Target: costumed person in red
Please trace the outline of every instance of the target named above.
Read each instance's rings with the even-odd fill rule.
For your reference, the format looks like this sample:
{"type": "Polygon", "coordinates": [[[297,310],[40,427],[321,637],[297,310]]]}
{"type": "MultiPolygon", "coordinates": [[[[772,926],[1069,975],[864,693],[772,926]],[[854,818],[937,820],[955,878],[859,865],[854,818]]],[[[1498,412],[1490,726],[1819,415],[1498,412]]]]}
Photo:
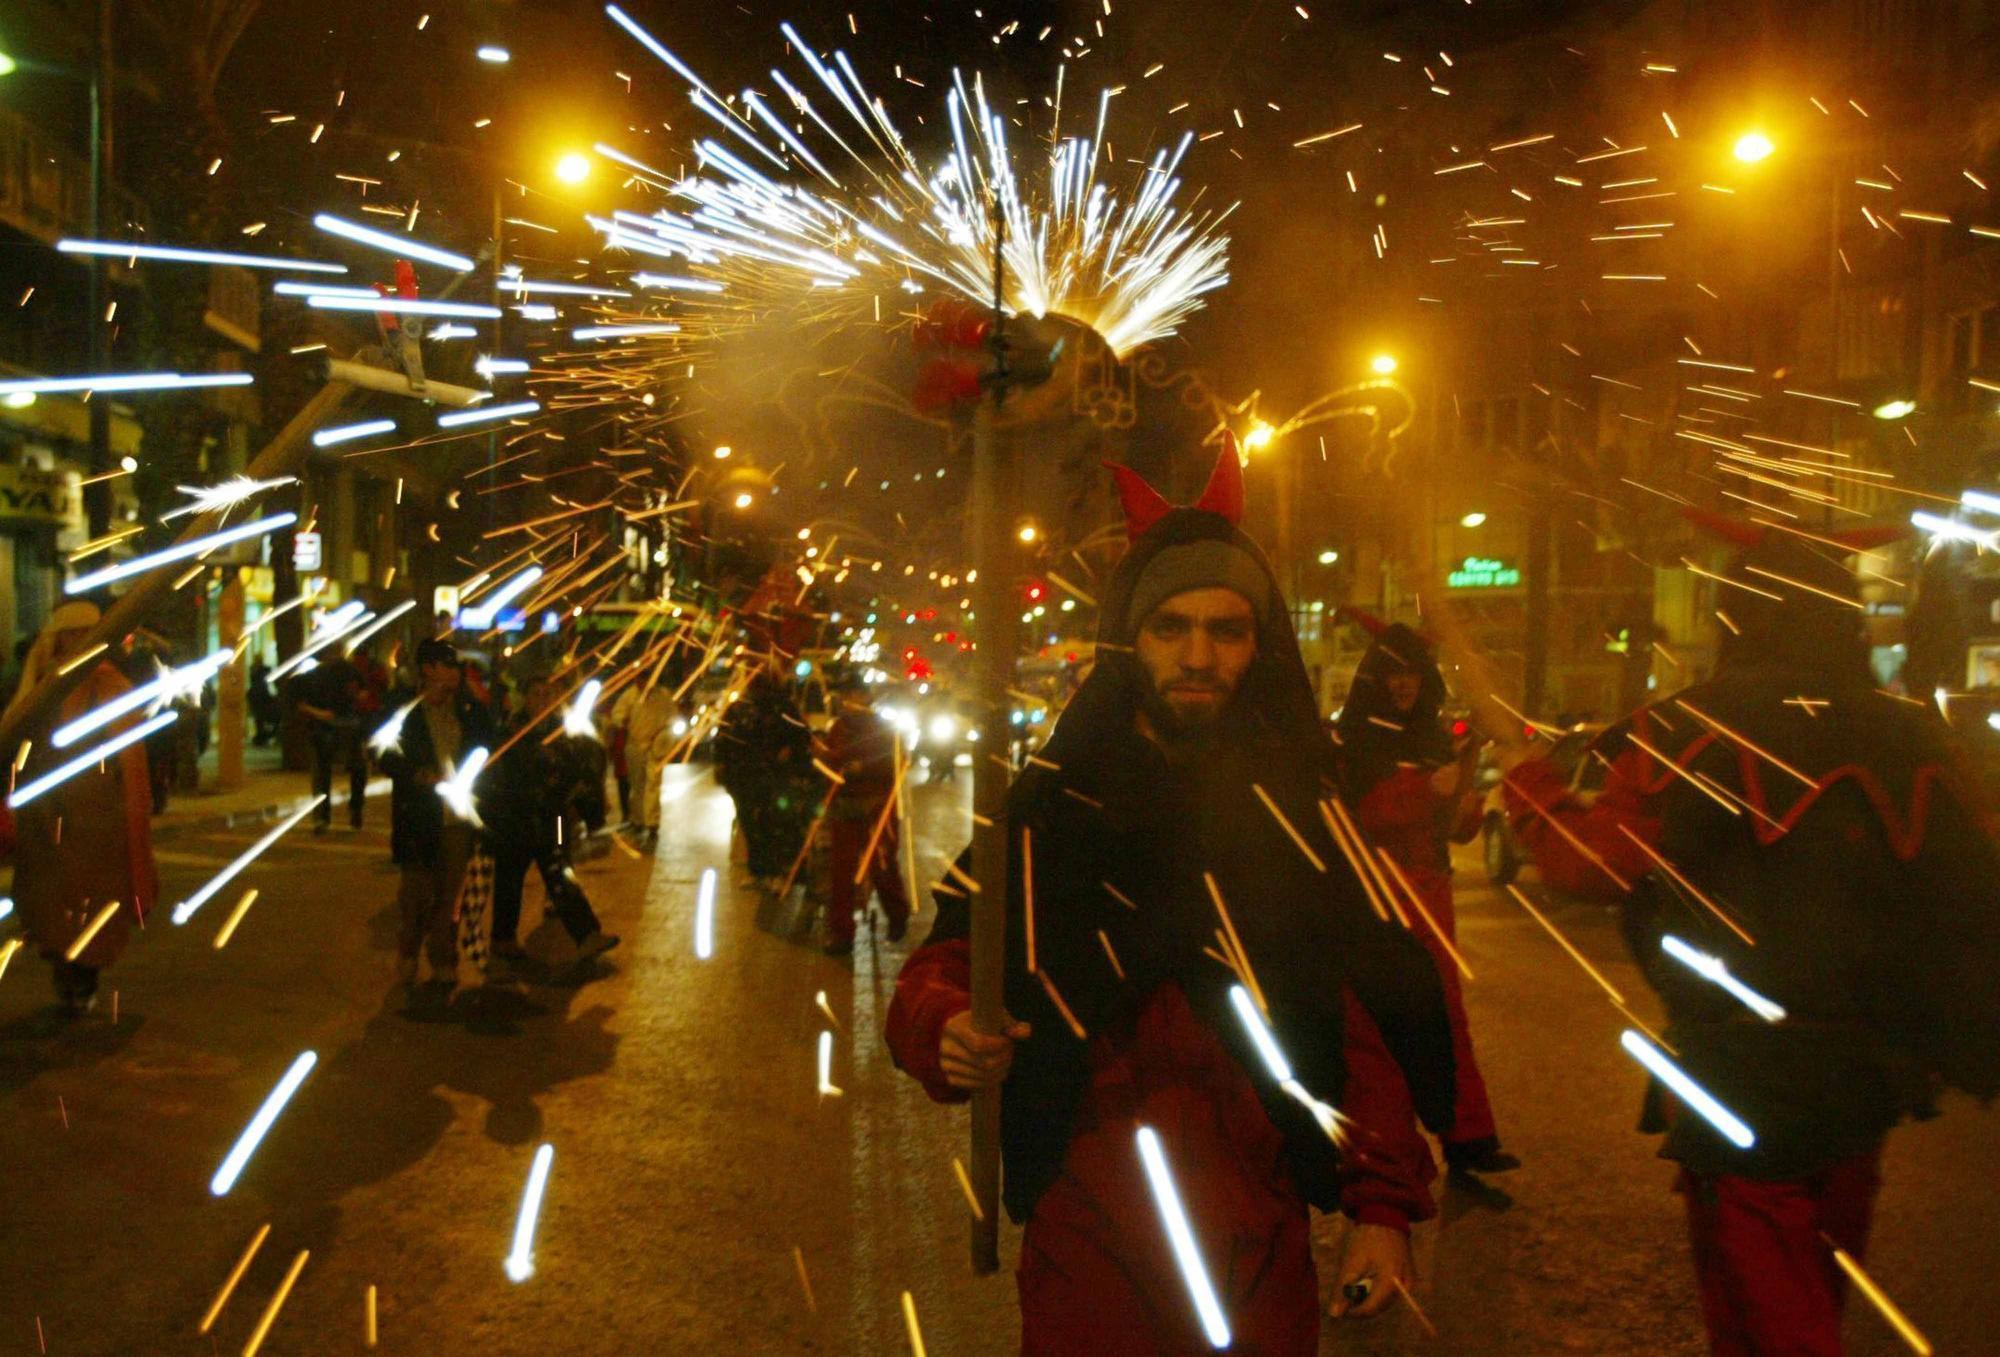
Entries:
{"type": "Polygon", "coordinates": [[[1456,750],[1440,716],[1446,689],[1430,643],[1414,629],[1343,609],[1375,637],[1359,666],[1336,727],[1341,795],[1371,842],[1390,854],[1423,906],[1409,922],[1431,953],[1441,977],[1451,1019],[1458,1099],[1452,1125],[1441,1138],[1446,1165],[1457,1173],[1495,1173],[1520,1167],[1518,1158],[1502,1150],[1486,1088],[1478,1068],[1464,1006],[1458,964],[1447,944],[1457,942],[1448,838],[1462,837],[1459,821],[1478,804],[1468,795],[1477,745],[1469,741],[1456,750]]]}
{"type": "MultiPolygon", "coordinates": [[[[14,775],[10,800],[15,815],[14,900],[30,939],[51,966],[56,994],[65,1013],[78,1017],[96,1004],[99,973],[122,954],[134,922],[142,922],[158,897],[158,879],[150,837],[151,779],[143,740],[23,801],[17,799],[40,776],[143,721],[145,713],[137,711],[83,736],[67,749],[54,746],[52,732],[129,691],[133,687],[108,659],[99,659],[47,720],[26,732],[28,760],[14,775]],[[77,956],[68,953],[106,906],[118,904],[77,956]]],[[[69,601],[53,611],[27,655],[14,703],[23,703],[43,681],[83,655],[83,642],[101,618],[96,605],[69,601]]]]}
{"type": "Polygon", "coordinates": [[[1666,1036],[1687,1074],[1749,1129],[1732,1140],[1655,1083],[1648,1092],[1641,1129],[1665,1133],[1663,1156],[1678,1161],[1710,1350],[1725,1357],[1837,1357],[1845,1282],[1828,1244],[1864,1256],[1885,1135],[1906,1116],[1933,1116],[1940,1086],[1990,1098],[2000,1091],[2000,852],[1933,709],[1878,691],[1869,668],[1856,583],[1840,558],[1883,538],[1827,537],[1689,513],[1743,546],[1719,590],[1720,652],[1714,677],[1638,712],[1600,738],[1599,752],[1611,761],[1604,790],[1588,810],[1567,797],[1563,778],[1545,761],[1520,762],[1506,777],[1510,817],[1550,886],[1623,901],[1627,942],[1668,1009],[1666,1036]],[[1689,948],[1720,961],[1760,1002],[1740,999],[1676,957],[1689,948]]]}
{"type": "Polygon", "coordinates": [[[840,680],[836,688],[838,715],[825,737],[824,759],[844,780],[835,791],[826,813],[831,863],[826,953],[843,956],[853,950],[857,914],[867,906],[870,891],[879,895],[888,921],[886,936],[892,942],[904,938],[912,909],[900,866],[898,826],[895,811],[885,811],[896,790],[893,729],[873,711],[865,684],[857,672],[840,680]],[[860,868],[872,835],[875,849],[864,875],[860,868]]]}
{"type": "Polygon", "coordinates": [[[886,1033],[895,1061],[940,1101],[999,1085],[1004,1206],[1024,1226],[1017,1277],[1024,1353],[1040,1357],[1157,1357],[1210,1351],[1149,1190],[1135,1136],[1141,1126],[1157,1132],[1233,1337],[1231,1351],[1281,1357],[1317,1354],[1323,1306],[1311,1251],[1308,1207],[1354,1219],[1334,1288],[1333,1314],[1375,1314],[1413,1279],[1407,1227],[1435,1212],[1428,1186],[1435,1170],[1411,1107],[1446,1125],[1453,1099],[1449,1029],[1435,967],[1410,933],[1376,918],[1322,825],[1319,801],[1331,793],[1335,751],[1321,724],[1282,596],[1261,551],[1235,527],[1243,506],[1240,464],[1230,444],[1197,506],[1175,509],[1128,469],[1118,469],[1133,541],[1103,595],[1098,661],[1009,795],[1005,995],[1009,1032],[983,1035],[971,1026],[968,898],[945,884],[931,937],[902,969],[886,1033]],[[1233,1003],[1233,988],[1254,988],[1214,957],[1221,920],[1211,890],[1222,898],[1294,1078],[1280,1084],[1233,1003]],[[1296,1094],[1330,1104],[1342,1114],[1338,1145],[1296,1094]],[[1024,855],[1032,859],[1033,915],[1023,900],[1024,855]]]}

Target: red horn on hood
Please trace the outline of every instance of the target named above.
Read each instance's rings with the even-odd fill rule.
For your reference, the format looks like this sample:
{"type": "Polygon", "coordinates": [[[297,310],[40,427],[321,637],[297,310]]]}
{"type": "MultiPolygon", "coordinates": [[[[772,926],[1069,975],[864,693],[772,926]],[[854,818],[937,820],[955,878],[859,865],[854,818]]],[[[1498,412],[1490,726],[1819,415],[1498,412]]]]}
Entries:
{"type": "Polygon", "coordinates": [[[1746,549],[1761,545],[1768,537],[1769,528],[1763,525],[1744,521],[1693,506],[1685,506],[1680,511],[1683,517],[1696,526],[1712,535],[1746,549]]]}
{"type": "Polygon", "coordinates": [[[1238,444],[1233,432],[1224,430],[1223,445],[1204,492],[1192,507],[1218,514],[1234,526],[1240,525],[1245,505],[1245,492],[1238,444]]]}
{"type": "Polygon", "coordinates": [[[1104,463],[1115,477],[1127,523],[1128,540],[1135,540],[1147,531],[1174,507],[1138,473],[1127,466],[1104,463]]]}
{"type": "Polygon", "coordinates": [[[1359,608],[1343,605],[1336,610],[1337,616],[1345,617],[1360,626],[1372,637],[1379,639],[1389,627],[1389,623],[1380,617],[1359,608]]]}

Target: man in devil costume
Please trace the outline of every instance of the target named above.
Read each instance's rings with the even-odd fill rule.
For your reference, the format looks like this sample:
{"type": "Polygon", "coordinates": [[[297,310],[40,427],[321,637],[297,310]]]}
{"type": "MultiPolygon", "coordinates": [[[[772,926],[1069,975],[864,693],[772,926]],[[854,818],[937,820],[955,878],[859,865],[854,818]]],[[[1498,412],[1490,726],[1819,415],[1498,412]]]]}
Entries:
{"type": "Polygon", "coordinates": [[[1143,1125],[1158,1132],[1239,1352],[1304,1357],[1317,1353],[1321,1314],[1306,1207],[1343,1211],[1354,1220],[1335,1288],[1334,1313],[1375,1314],[1409,1278],[1408,1222],[1431,1215],[1432,1164],[1411,1107],[1443,1126],[1452,1106],[1450,1034],[1435,970],[1416,938],[1374,916],[1322,824],[1335,766],[1277,585],[1258,548],[1238,530],[1243,486],[1235,447],[1227,446],[1198,505],[1175,509],[1128,469],[1117,469],[1133,541],[1103,596],[1098,662],[1008,800],[1006,1035],[982,1035],[970,1026],[968,898],[947,882],[929,941],[904,965],[886,1032],[895,1061],[942,1101],[1000,1084],[1005,1208],[1025,1227],[1017,1276],[1024,1354],[1152,1357],[1209,1350],[1148,1188],[1134,1134],[1143,1125]],[[1294,1071],[1289,1087],[1276,1080],[1232,1002],[1231,925],[1265,1003],[1270,1029],[1294,1071]],[[1338,1146],[1306,1103],[1311,1098],[1339,1109],[1338,1146]]]}
{"type": "Polygon", "coordinates": [[[1869,543],[1702,516],[1697,519],[1743,547],[1718,590],[1721,645],[1715,677],[1640,711],[1604,736],[1598,752],[1611,761],[1604,792],[1588,810],[1567,798],[1562,777],[1544,761],[1523,762],[1508,774],[1506,794],[1515,826],[1551,886],[1624,900],[1626,938],[1670,1015],[1665,1037],[1692,1078],[1752,1130],[1754,1142],[1741,1148],[1655,1085],[1648,1096],[1641,1129],[1666,1133],[1663,1155],[1677,1161],[1711,1351],[1731,1357],[1831,1357],[1839,1352],[1843,1281],[1828,1244],[1860,1258],[1866,1244],[1884,1136],[1906,1115],[1930,1116],[1940,1086],[1991,1099],[2000,1085],[2000,900],[2000,853],[1933,709],[1878,691],[1869,673],[1856,583],[1839,558],[1869,543]],[[1766,1000],[1761,1012],[1662,950],[1668,935],[1724,963],[1732,977],[1766,1000]]]}
{"type": "Polygon", "coordinates": [[[1463,1173],[1494,1173],[1518,1168],[1520,1160],[1502,1150],[1484,1081],[1478,1069],[1463,1002],[1455,946],[1456,926],[1447,838],[1465,836],[1458,822],[1478,805],[1470,795],[1476,741],[1456,750],[1440,716],[1446,688],[1430,642],[1412,628],[1344,608],[1374,639],[1359,665],[1336,727],[1341,794],[1367,837],[1392,857],[1418,900],[1411,923],[1438,966],[1451,1018],[1458,1097],[1452,1124],[1440,1140],[1448,1167],[1463,1173]]]}

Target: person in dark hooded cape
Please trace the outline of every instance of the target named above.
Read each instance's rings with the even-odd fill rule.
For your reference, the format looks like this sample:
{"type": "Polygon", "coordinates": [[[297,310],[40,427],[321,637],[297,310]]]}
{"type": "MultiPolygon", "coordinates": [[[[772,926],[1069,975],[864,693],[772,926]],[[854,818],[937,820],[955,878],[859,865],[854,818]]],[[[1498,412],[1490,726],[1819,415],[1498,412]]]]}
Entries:
{"type": "Polygon", "coordinates": [[[1440,1139],[1447,1166],[1459,1173],[1492,1173],[1518,1168],[1520,1160],[1502,1149],[1486,1086],[1479,1069],[1463,1002],[1448,838],[1469,837],[1470,826],[1457,823],[1478,809],[1470,790],[1478,744],[1469,740],[1457,750],[1441,716],[1446,687],[1430,640],[1407,624],[1387,624],[1356,609],[1342,609],[1374,637],[1356,672],[1336,725],[1341,795],[1367,838],[1393,858],[1414,897],[1411,924],[1433,956],[1445,991],[1453,1032],[1457,1095],[1452,1125],[1440,1139]]]}
{"type": "Polygon", "coordinates": [[[1376,917],[1322,822],[1335,767],[1278,587],[1260,552],[1237,528],[1243,489],[1235,447],[1227,446],[1199,505],[1175,509],[1134,474],[1118,468],[1133,540],[1102,598],[1098,662],[1009,796],[1005,1001],[1013,1022],[1007,1036],[974,1034],[969,1023],[968,856],[938,889],[938,920],[900,974],[885,1034],[896,1062],[942,1101],[1000,1082],[1004,1206],[1024,1228],[1018,1272],[1023,1353],[1108,1356],[1208,1351],[1142,1170],[1134,1134],[1145,1125],[1159,1134],[1239,1352],[1316,1354],[1321,1310],[1306,1207],[1353,1218],[1333,1311],[1374,1314],[1409,1277],[1408,1223],[1435,1213],[1427,1187],[1435,1171],[1412,1108],[1434,1127],[1448,1124],[1454,1095],[1449,1031],[1436,971],[1414,936],[1376,917]],[[1258,994],[1293,1078],[1284,1084],[1260,1055],[1231,990],[1258,994]],[[1232,931],[1250,965],[1247,978],[1225,963],[1232,931]],[[1325,1131],[1312,1103],[1338,1108],[1340,1128],[1325,1131]]]}
{"type": "Polygon", "coordinates": [[[1513,824],[1551,887],[1623,901],[1626,941],[1668,1010],[1666,1036],[1685,1072],[1743,1125],[1733,1137],[1653,1084],[1641,1129],[1666,1134],[1662,1155],[1678,1162],[1704,1316],[1716,1354],[1838,1355],[1844,1282],[1828,1244],[1863,1257],[1885,1135],[1906,1116],[1933,1116],[1937,1089],[1954,1088],[1986,1100],[2000,1092],[2000,847],[1935,710],[1877,689],[1868,665],[1858,588],[1842,557],[1887,539],[1879,535],[1824,536],[1688,511],[1688,516],[1743,548],[1724,574],[1715,614],[1723,630],[1714,677],[1642,709],[1600,737],[1596,752],[1611,763],[1603,791],[1587,809],[1567,795],[1559,772],[1532,758],[1509,770],[1505,792],[1513,824]],[[1720,962],[1759,1002],[1740,998],[1674,957],[1688,947],[1720,962]]]}

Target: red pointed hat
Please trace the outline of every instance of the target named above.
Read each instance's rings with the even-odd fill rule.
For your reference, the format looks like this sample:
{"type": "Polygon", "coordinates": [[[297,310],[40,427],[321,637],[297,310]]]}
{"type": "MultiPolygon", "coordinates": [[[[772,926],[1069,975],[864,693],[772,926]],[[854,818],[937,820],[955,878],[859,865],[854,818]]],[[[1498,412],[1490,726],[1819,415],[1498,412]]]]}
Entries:
{"type": "MultiPolygon", "coordinates": [[[[1218,514],[1233,526],[1240,526],[1245,504],[1245,495],[1239,451],[1235,436],[1225,430],[1222,448],[1202,495],[1190,508],[1218,514]]],[[[1131,467],[1106,463],[1117,483],[1127,523],[1128,540],[1136,540],[1176,507],[1131,467]]]]}

